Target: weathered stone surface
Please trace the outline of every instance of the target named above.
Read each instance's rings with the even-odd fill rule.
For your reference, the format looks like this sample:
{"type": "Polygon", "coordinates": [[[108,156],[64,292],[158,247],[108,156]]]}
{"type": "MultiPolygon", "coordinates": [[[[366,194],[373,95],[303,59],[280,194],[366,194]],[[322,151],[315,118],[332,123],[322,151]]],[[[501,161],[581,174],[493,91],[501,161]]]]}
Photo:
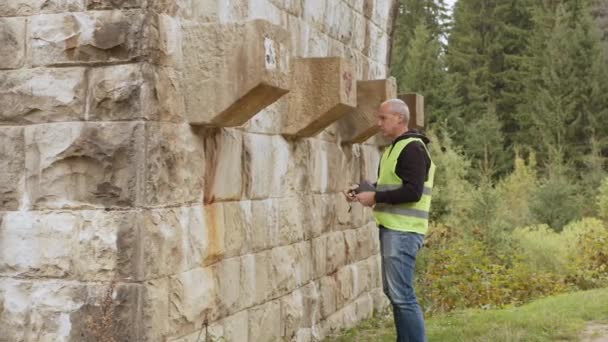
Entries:
{"type": "Polygon", "coordinates": [[[204,265],[209,265],[222,259],[226,250],[225,243],[225,228],[224,226],[225,222],[224,207],[223,203],[214,203],[203,206],[205,223],[207,247],[203,262],[204,265]]]}
{"type": "Polygon", "coordinates": [[[135,123],[62,123],[31,126],[25,129],[26,152],[26,187],[30,201],[35,209],[41,209],[123,207],[131,207],[136,204],[141,185],[143,160],[143,125],[135,123]]]}
{"type": "Polygon", "coordinates": [[[338,197],[322,194],[315,194],[310,197],[310,210],[307,214],[306,219],[304,222],[305,232],[311,232],[305,237],[308,239],[318,237],[327,232],[334,229],[337,220],[336,213],[336,207],[334,201],[338,197]]]}
{"type": "Polygon", "coordinates": [[[141,219],[139,223],[139,238],[132,243],[140,245],[142,257],[140,269],[136,279],[151,279],[171,275],[192,269],[202,264],[208,253],[210,241],[208,228],[206,224],[203,210],[200,206],[165,209],[150,210],[141,214],[141,219]]]}
{"type": "Polygon", "coordinates": [[[383,69],[386,69],[385,64],[387,62],[388,54],[388,34],[384,31],[383,31],[375,25],[368,25],[367,35],[364,50],[364,54],[374,61],[384,64],[383,69]]]}
{"type": "Polygon", "coordinates": [[[343,232],[334,232],[329,234],[328,233],[327,248],[327,272],[332,273],[345,264],[346,254],[346,247],[343,232]]]}
{"type": "Polygon", "coordinates": [[[280,309],[280,330],[284,340],[293,341],[295,340],[299,329],[303,326],[305,321],[304,316],[304,307],[302,291],[298,289],[290,294],[281,298],[280,301],[281,306],[280,309]]]}
{"type": "Polygon", "coordinates": [[[288,34],[282,29],[260,19],[242,24],[219,25],[190,23],[184,25],[184,66],[182,83],[188,95],[185,100],[187,117],[191,124],[221,126],[240,126],[262,109],[274,102],[288,91],[288,34]]]}
{"type": "Polygon", "coordinates": [[[37,16],[32,18],[29,22],[30,41],[32,64],[36,66],[66,64],[128,61],[142,55],[141,45],[143,41],[143,13],[137,9],[130,11],[118,11],[78,12],[66,14],[57,14],[37,16]]]}
{"type": "Polygon", "coordinates": [[[338,308],[343,307],[354,298],[353,277],[353,272],[351,266],[346,266],[339,269],[335,274],[337,289],[336,304],[338,308]]]}
{"type": "Polygon", "coordinates": [[[313,274],[314,278],[319,278],[327,274],[327,246],[328,234],[312,239],[312,253],[313,257],[312,261],[313,265],[313,274]]]}
{"type": "Polygon", "coordinates": [[[83,119],[85,112],[85,94],[86,88],[83,68],[63,68],[59,69],[36,69],[7,71],[0,73],[0,123],[9,123],[22,124],[61,121],[74,121],[83,119]]]}
{"type": "Polygon", "coordinates": [[[356,81],[354,77],[354,68],[346,59],[337,57],[330,57],[326,58],[298,58],[293,61],[292,81],[291,90],[287,97],[289,108],[283,122],[285,123],[284,134],[289,136],[308,137],[313,136],[352,110],[356,107],[356,81]]]}
{"type": "Polygon", "coordinates": [[[424,98],[422,95],[414,93],[407,93],[405,94],[400,94],[398,97],[405,102],[408,106],[410,114],[410,121],[408,125],[410,129],[423,129],[425,125],[424,112],[424,98]]]}
{"type": "Polygon", "coordinates": [[[50,277],[61,278],[75,275],[75,264],[78,260],[78,228],[79,221],[77,215],[68,213],[35,214],[27,212],[12,212],[5,215],[0,226],[0,252],[2,256],[0,260],[0,275],[16,277],[50,277]]]}
{"type": "Polygon", "coordinates": [[[273,290],[273,279],[271,279],[271,265],[270,250],[257,253],[254,256],[255,291],[253,294],[255,304],[260,304],[266,302],[270,297],[273,290]]]}
{"type": "Polygon", "coordinates": [[[271,292],[273,297],[284,295],[296,288],[297,284],[297,280],[295,271],[297,267],[297,254],[295,247],[292,245],[288,245],[275,248],[269,251],[269,255],[268,260],[269,264],[270,278],[272,290],[271,292]]]}
{"type": "Polygon", "coordinates": [[[361,160],[360,164],[361,170],[361,179],[367,180],[368,182],[373,183],[377,182],[378,172],[378,167],[380,159],[380,155],[379,150],[377,146],[369,145],[361,145],[361,160]]]}
{"type": "Polygon", "coordinates": [[[211,268],[196,268],[171,277],[169,287],[169,307],[170,331],[173,335],[179,331],[185,331],[199,329],[205,321],[211,322],[217,319],[218,314],[217,303],[217,290],[214,285],[213,272],[211,268]]]}
{"type": "Polygon", "coordinates": [[[117,275],[134,280],[135,268],[140,266],[137,257],[138,242],[129,240],[133,244],[126,244],[125,237],[136,237],[138,212],[134,211],[101,211],[81,211],[76,213],[62,212],[8,212],[0,225],[0,232],[3,258],[0,262],[0,274],[25,278],[45,277],[68,278],[90,281],[109,281],[117,275]]]}
{"type": "Polygon", "coordinates": [[[145,82],[142,91],[144,95],[142,95],[143,103],[143,111],[150,120],[178,122],[184,122],[184,110],[185,106],[184,101],[183,87],[179,83],[180,77],[180,72],[171,67],[144,64],[143,73],[145,82]]]}
{"type": "Polygon", "coordinates": [[[281,227],[279,224],[279,212],[278,210],[281,200],[277,199],[270,199],[266,200],[257,200],[251,201],[252,210],[252,221],[251,226],[252,230],[251,237],[251,247],[252,251],[256,252],[274,247],[280,245],[278,244],[281,227]]]}
{"type": "Polygon", "coordinates": [[[223,328],[223,338],[227,341],[247,341],[249,329],[248,330],[249,320],[249,316],[248,311],[244,310],[222,320],[221,324],[223,328]]]}
{"type": "Polygon", "coordinates": [[[160,14],[152,13],[146,22],[146,32],[148,44],[146,51],[151,62],[160,65],[168,65],[181,69],[183,60],[182,45],[182,32],[181,19],[165,14],[160,14]]]}
{"type": "Polygon", "coordinates": [[[290,158],[289,144],[280,136],[270,136],[254,134],[246,134],[244,138],[244,146],[243,175],[245,179],[245,191],[249,199],[264,199],[270,197],[275,198],[282,197],[282,187],[290,158]]]}
{"type": "Polygon", "coordinates": [[[147,281],[143,283],[141,307],[141,323],[143,340],[148,341],[156,341],[163,340],[169,333],[169,323],[168,319],[170,310],[169,307],[169,278],[161,278],[147,281]]]}
{"type": "Polygon", "coordinates": [[[281,326],[279,323],[281,318],[280,313],[280,300],[275,300],[249,310],[249,341],[270,342],[280,340],[281,334],[280,328],[281,326]]]}
{"type": "Polygon", "coordinates": [[[353,171],[351,167],[347,165],[345,155],[340,146],[334,143],[314,139],[309,141],[310,147],[309,183],[310,191],[317,193],[338,192],[347,188],[350,179],[350,175],[353,171]]]}
{"type": "Polygon", "coordinates": [[[141,7],[142,0],[87,0],[87,9],[92,9],[96,10],[103,9],[132,8],[141,7]]]}
{"type": "Polygon", "coordinates": [[[20,203],[23,199],[24,173],[25,160],[24,143],[24,135],[22,127],[0,127],[0,210],[16,210],[20,207],[20,203]]]}
{"type": "Polygon", "coordinates": [[[255,259],[250,255],[242,257],[237,257],[224,259],[212,266],[215,282],[215,287],[218,294],[218,309],[220,317],[225,317],[230,315],[243,309],[254,305],[254,299],[252,295],[255,290],[255,259]]]}
{"type": "Polygon", "coordinates": [[[278,214],[279,220],[278,241],[280,245],[287,245],[295,243],[304,239],[305,235],[305,232],[303,228],[304,223],[307,219],[306,213],[310,211],[305,209],[309,205],[301,195],[297,197],[288,197],[278,201],[278,214]]]}
{"type": "Polygon", "coordinates": [[[393,77],[387,79],[364,81],[357,81],[357,109],[337,122],[340,128],[342,140],[347,143],[359,143],[363,142],[378,132],[378,128],[376,124],[375,114],[380,104],[386,100],[396,97],[396,81],[393,77]]]}
{"type": "Polygon", "coordinates": [[[83,11],[85,8],[85,0],[5,0],[0,0],[0,16],[27,16],[40,13],[74,12],[83,11]]]}
{"type": "Polygon", "coordinates": [[[88,118],[90,120],[108,121],[119,120],[132,120],[145,118],[147,113],[143,112],[144,102],[152,99],[144,97],[151,94],[145,89],[148,85],[144,83],[141,64],[127,64],[100,68],[95,68],[89,73],[88,118]]]}
{"type": "Polygon", "coordinates": [[[299,287],[307,283],[314,278],[313,273],[313,266],[311,262],[312,258],[312,246],[310,241],[304,241],[294,245],[296,252],[296,266],[295,273],[296,283],[298,287],[299,287]]]}
{"type": "Polygon", "coordinates": [[[319,282],[312,281],[307,284],[298,290],[301,292],[303,309],[302,307],[302,315],[301,328],[314,328],[317,323],[321,320],[321,300],[319,288],[319,282]]]}
{"type": "Polygon", "coordinates": [[[205,170],[205,184],[204,188],[205,194],[205,202],[232,200],[240,200],[243,196],[243,177],[247,175],[243,173],[243,136],[240,131],[232,129],[222,129],[218,130],[199,131],[198,134],[204,136],[205,170]]]}
{"type": "Polygon", "coordinates": [[[0,18],[0,42],[3,42],[0,46],[0,69],[19,68],[23,63],[25,55],[25,18],[0,18]]]}
{"type": "Polygon", "coordinates": [[[239,202],[227,202],[223,204],[224,220],[224,234],[225,257],[229,257],[242,255],[250,251],[250,248],[252,236],[252,228],[251,224],[252,220],[251,201],[241,201],[239,202]]]}
{"type": "Polygon", "coordinates": [[[146,123],[146,167],[147,171],[145,197],[145,204],[152,206],[162,206],[202,202],[202,189],[204,168],[203,145],[201,140],[187,124],[155,123],[146,123]]]}
{"type": "Polygon", "coordinates": [[[320,308],[321,317],[325,319],[335,312],[337,308],[337,285],[334,276],[324,276],[319,281],[320,303],[321,303],[320,308]]]}
{"type": "Polygon", "coordinates": [[[84,287],[75,283],[70,283],[52,280],[48,281],[30,281],[5,278],[1,278],[0,283],[0,306],[3,310],[0,316],[0,329],[3,341],[68,341],[72,328],[72,313],[82,307],[85,301],[87,294],[84,287]]]}
{"type": "MultiPolygon", "coordinates": [[[[77,279],[88,281],[109,281],[114,278],[123,277],[130,280],[135,280],[135,271],[139,264],[139,243],[136,239],[138,230],[139,216],[138,211],[108,211],[97,210],[93,211],[81,211],[77,217],[77,226],[78,232],[76,244],[69,249],[76,251],[74,260],[77,279]],[[133,240],[125,239],[130,236],[133,240]]],[[[44,216],[42,221],[45,226],[51,218],[44,216]]]]}
{"type": "Polygon", "coordinates": [[[372,298],[374,311],[379,312],[380,312],[386,308],[390,304],[388,299],[381,288],[376,288],[371,291],[370,290],[370,295],[372,298]]]}

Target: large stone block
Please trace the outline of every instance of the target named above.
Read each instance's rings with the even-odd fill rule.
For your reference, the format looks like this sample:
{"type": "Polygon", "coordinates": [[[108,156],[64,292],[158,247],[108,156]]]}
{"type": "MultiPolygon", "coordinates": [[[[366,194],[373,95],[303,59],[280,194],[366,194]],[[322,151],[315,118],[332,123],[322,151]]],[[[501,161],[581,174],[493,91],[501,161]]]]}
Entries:
{"type": "Polygon", "coordinates": [[[343,233],[339,231],[328,234],[327,243],[327,272],[331,273],[337,270],[345,264],[346,258],[346,246],[343,233]]]}
{"type": "Polygon", "coordinates": [[[309,141],[310,147],[309,183],[310,191],[317,193],[338,192],[347,188],[351,173],[353,172],[352,166],[348,165],[344,152],[338,144],[315,139],[309,141]]]}
{"type": "Polygon", "coordinates": [[[26,154],[26,187],[30,201],[35,209],[92,208],[115,207],[132,207],[136,205],[138,196],[141,192],[141,187],[143,164],[143,125],[136,123],[63,123],[31,126],[25,129],[26,154]]]}
{"type": "Polygon", "coordinates": [[[147,171],[145,197],[145,204],[151,206],[158,206],[177,205],[202,202],[203,177],[204,171],[203,145],[202,141],[187,124],[155,123],[146,123],[146,167],[147,171]]]}
{"type": "Polygon", "coordinates": [[[62,68],[60,69],[35,69],[8,71],[0,72],[0,123],[11,123],[20,124],[39,123],[59,121],[75,121],[84,119],[86,86],[84,68],[62,68]]]}
{"type": "Polygon", "coordinates": [[[1,278],[0,283],[0,307],[2,307],[2,315],[0,315],[0,329],[3,341],[69,341],[70,333],[73,328],[72,323],[72,312],[77,311],[84,303],[87,294],[83,286],[73,283],[66,283],[59,281],[38,281],[34,282],[7,278],[1,278]]]}
{"type": "Polygon", "coordinates": [[[0,16],[27,16],[40,13],[74,12],[84,11],[85,7],[85,0],[8,0],[0,0],[0,16]]]}
{"type": "Polygon", "coordinates": [[[284,196],[283,187],[285,183],[284,179],[291,159],[290,146],[281,136],[271,136],[255,134],[246,134],[244,138],[244,149],[243,174],[245,187],[244,191],[249,199],[265,199],[270,197],[275,198],[284,196]]]}
{"type": "Polygon", "coordinates": [[[338,308],[343,307],[347,303],[354,299],[354,283],[352,267],[350,265],[340,268],[335,274],[337,289],[336,304],[338,308]]]}
{"type": "Polygon", "coordinates": [[[197,130],[198,134],[204,136],[205,170],[204,198],[206,203],[217,201],[233,201],[240,200],[243,196],[243,161],[244,153],[242,132],[232,129],[224,129],[214,130],[197,130]]]}
{"type": "Polygon", "coordinates": [[[152,94],[147,89],[149,85],[145,83],[141,64],[126,64],[92,69],[89,75],[89,79],[87,111],[88,120],[101,121],[132,120],[147,118],[147,116],[143,109],[145,105],[143,101],[152,101],[152,94]]]}
{"type": "Polygon", "coordinates": [[[184,59],[183,79],[187,118],[192,125],[238,126],[243,124],[259,111],[271,104],[288,92],[289,45],[288,34],[281,28],[260,20],[244,23],[223,25],[190,23],[184,25],[183,49],[184,59]]]}
{"type": "Polygon", "coordinates": [[[0,225],[0,232],[3,258],[0,262],[0,274],[25,278],[46,277],[78,279],[84,281],[109,281],[115,277],[135,280],[136,269],[140,264],[138,257],[139,242],[136,240],[137,234],[138,212],[134,211],[85,211],[72,213],[64,212],[8,212],[0,225]]]}
{"type": "Polygon", "coordinates": [[[23,65],[25,54],[25,18],[0,18],[0,69],[6,69],[17,68],[23,65]]]}
{"type": "Polygon", "coordinates": [[[280,309],[281,313],[280,325],[281,325],[280,329],[283,339],[289,341],[294,341],[300,328],[304,326],[305,319],[304,318],[304,307],[302,291],[299,288],[290,294],[281,298],[280,301],[281,305],[280,309]]]}
{"type": "Polygon", "coordinates": [[[78,261],[79,231],[79,219],[76,214],[66,213],[36,214],[29,212],[12,212],[5,215],[0,226],[0,275],[15,277],[47,277],[62,278],[75,276],[75,265],[78,261]]]}
{"type": "Polygon", "coordinates": [[[238,257],[222,260],[211,267],[213,272],[218,301],[218,309],[220,317],[224,317],[236,312],[243,308],[244,309],[243,300],[251,294],[241,293],[241,286],[242,282],[241,275],[241,259],[238,257]]]}
{"type": "Polygon", "coordinates": [[[348,143],[361,143],[376,134],[379,130],[376,121],[375,114],[379,106],[386,100],[396,97],[396,81],[393,77],[386,79],[363,81],[357,81],[357,110],[339,120],[338,123],[343,142],[348,143]]]}
{"type": "Polygon", "coordinates": [[[139,10],[131,10],[127,11],[100,11],[42,15],[33,17],[29,22],[30,41],[32,64],[36,66],[45,65],[53,65],[108,62],[123,62],[132,60],[142,55],[144,14],[139,10]]]}
{"type": "Polygon", "coordinates": [[[313,272],[314,278],[319,278],[327,274],[327,245],[328,235],[322,235],[322,236],[311,239],[312,249],[312,256],[313,272]]]}
{"type": "Polygon", "coordinates": [[[254,266],[255,284],[254,288],[255,290],[253,294],[255,304],[260,304],[266,302],[271,296],[273,292],[274,280],[270,277],[275,273],[274,268],[271,272],[271,255],[270,250],[254,254],[254,266]]]}
{"type": "Polygon", "coordinates": [[[211,268],[196,268],[171,277],[169,287],[169,308],[170,332],[174,334],[183,331],[200,329],[205,322],[212,322],[218,318],[218,306],[217,308],[218,294],[214,281],[213,272],[211,268]]]}
{"type": "Polygon", "coordinates": [[[337,308],[337,286],[335,278],[332,276],[325,276],[319,280],[320,305],[320,309],[321,317],[325,319],[335,312],[337,308]]]}
{"type": "Polygon", "coordinates": [[[250,251],[252,236],[252,218],[251,201],[236,201],[234,202],[227,202],[223,203],[224,221],[224,234],[225,257],[229,257],[242,255],[250,251]]]}
{"type": "Polygon", "coordinates": [[[269,199],[267,200],[259,200],[251,201],[252,210],[252,221],[251,226],[252,230],[251,237],[251,249],[255,252],[275,247],[279,245],[279,238],[281,227],[279,224],[280,219],[278,210],[281,200],[277,199],[269,199]]]}
{"type": "Polygon", "coordinates": [[[405,102],[408,106],[410,114],[409,129],[423,129],[425,125],[424,110],[424,98],[422,95],[414,93],[408,93],[404,94],[400,94],[399,98],[405,102]]]}
{"type": "Polygon", "coordinates": [[[280,304],[280,300],[275,300],[249,310],[249,336],[248,341],[271,342],[280,340],[281,336],[280,325],[279,323],[281,318],[280,304]]]}
{"type": "Polygon", "coordinates": [[[335,121],[354,109],[356,105],[356,84],[354,67],[344,58],[336,57],[328,57],[326,58],[298,58],[293,60],[291,90],[287,97],[289,108],[283,120],[285,126],[283,132],[287,136],[308,137],[315,135],[335,121]]]}
{"type": "Polygon", "coordinates": [[[272,291],[271,292],[273,297],[281,296],[292,291],[298,284],[298,280],[295,271],[297,267],[297,251],[293,245],[288,245],[275,248],[269,251],[269,273],[272,291]]]}
{"type": "MultiPolygon", "coordinates": [[[[71,249],[78,253],[74,259],[76,275],[79,280],[90,281],[110,281],[114,278],[136,280],[137,270],[140,266],[140,244],[137,239],[138,235],[139,211],[114,211],[96,210],[94,211],[81,211],[77,218],[78,229],[77,242],[71,249]]],[[[42,221],[47,221],[46,216],[42,221]]]]}
{"type": "Polygon", "coordinates": [[[202,206],[176,208],[151,210],[143,212],[139,223],[139,238],[132,242],[139,246],[142,259],[136,279],[152,279],[175,274],[189,270],[201,265],[209,252],[210,246],[213,242],[210,238],[209,228],[206,224],[202,206]]]}
{"type": "Polygon", "coordinates": [[[306,209],[310,204],[306,202],[304,197],[299,196],[297,197],[288,197],[278,201],[278,214],[279,220],[278,241],[280,245],[286,245],[295,243],[304,239],[305,235],[305,232],[303,228],[304,223],[307,219],[306,212],[311,211],[306,209]]]}
{"type": "Polygon", "coordinates": [[[141,310],[141,321],[140,323],[142,330],[143,341],[154,341],[165,340],[169,333],[169,300],[169,278],[159,278],[144,282],[142,287],[141,310]]]}
{"type": "Polygon", "coordinates": [[[23,201],[24,187],[25,154],[24,145],[24,135],[22,127],[0,127],[0,210],[4,210],[8,211],[17,210],[20,206],[20,202],[23,201]]]}
{"type": "Polygon", "coordinates": [[[249,329],[249,313],[246,309],[222,320],[221,324],[223,328],[223,339],[227,341],[247,341],[249,329]]]}

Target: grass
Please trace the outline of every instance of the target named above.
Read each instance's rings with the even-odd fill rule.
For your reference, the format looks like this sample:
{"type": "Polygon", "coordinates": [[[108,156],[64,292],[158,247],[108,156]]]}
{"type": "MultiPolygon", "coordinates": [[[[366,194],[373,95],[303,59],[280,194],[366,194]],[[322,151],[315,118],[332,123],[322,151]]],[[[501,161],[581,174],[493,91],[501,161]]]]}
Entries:
{"type": "MultiPolygon", "coordinates": [[[[589,321],[608,323],[608,288],[565,294],[538,300],[523,306],[498,310],[464,310],[445,315],[436,316],[426,321],[428,342],[459,342],[463,341],[472,342],[478,341],[507,342],[579,341],[580,335],[589,321]]],[[[344,332],[336,336],[330,336],[326,341],[395,341],[392,319],[390,313],[384,313],[363,323],[359,326],[344,332]]]]}

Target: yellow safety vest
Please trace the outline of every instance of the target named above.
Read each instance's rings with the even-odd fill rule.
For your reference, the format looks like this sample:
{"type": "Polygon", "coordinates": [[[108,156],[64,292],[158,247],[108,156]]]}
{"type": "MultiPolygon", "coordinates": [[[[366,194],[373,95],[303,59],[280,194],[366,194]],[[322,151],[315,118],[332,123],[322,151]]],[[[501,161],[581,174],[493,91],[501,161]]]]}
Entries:
{"type": "MultiPolygon", "coordinates": [[[[404,203],[393,205],[386,203],[377,203],[374,207],[373,212],[377,224],[389,229],[408,232],[414,232],[425,235],[428,229],[428,224],[435,168],[435,164],[431,160],[431,164],[428,173],[427,179],[424,184],[423,193],[421,198],[418,202],[404,203]]],[[[384,151],[380,163],[379,177],[377,183],[377,191],[385,191],[397,189],[402,186],[403,181],[395,172],[396,167],[399,156],[405,147],[410,143],[416,141],[420,142],[424,147],[426,152],[430,160],[430,155],[423,141],[418,138],[408,138],[399,141],[384,151]]]]}

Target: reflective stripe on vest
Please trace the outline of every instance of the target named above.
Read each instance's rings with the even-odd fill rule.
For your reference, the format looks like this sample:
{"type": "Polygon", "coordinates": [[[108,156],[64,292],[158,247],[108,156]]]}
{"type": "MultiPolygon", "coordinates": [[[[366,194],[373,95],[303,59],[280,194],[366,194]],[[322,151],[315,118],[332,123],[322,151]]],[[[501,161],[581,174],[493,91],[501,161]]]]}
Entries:
{"type": "MultiPolygon", "coordinates": [[[[427,179],[424,184],[422,196],[418,202],[409,203],[405,203],[394,205],[383,203],[376,204],[373,211],[376,223],[390,229],[414,232],[422,234],[426,234],[428,227],[428,222],[431,200],[435,169],[435,165],[432,161],[428,172],[427,179]]],[[[408,138],[399,141],[393,145],[389,146],[383,154],[380,163],[380,169],[378,181],[376,187],[378,191],[388,191],[397,189],[402,187],[403,181],[395,172],[396,166],[399,156],[405,147],[410,143],[416,141],[422,143],[430,160],[430,155],[421,139],[417,138],[408,138]]]]}

